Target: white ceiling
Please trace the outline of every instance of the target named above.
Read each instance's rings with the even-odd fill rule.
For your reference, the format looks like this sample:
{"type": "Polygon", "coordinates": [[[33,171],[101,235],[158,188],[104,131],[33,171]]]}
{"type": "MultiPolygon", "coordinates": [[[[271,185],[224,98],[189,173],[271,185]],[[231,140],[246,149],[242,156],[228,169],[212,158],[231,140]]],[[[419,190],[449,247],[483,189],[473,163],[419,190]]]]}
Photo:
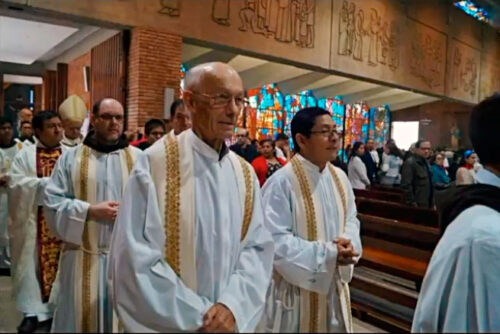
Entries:
{"type": "Polygon", "coordinates": [[[306,70],[292,66],[268,61],[251,57],[234,54],[188,44],[184,44],[183,48],[182,61],[190,67],[200,63],[211,61],[223,61],[233,66],[239,73],[243,80],[246,89],[256,88],[269,83],[277,83],[283,93],[288,94],[298,93],[305,90],[312,90],[316,98],[327,97],[333,97],[337,95],[342,95],[347,103],[365,101],[372,107],[389,104],[390,109],[394,111],[440,100],[436,98],[400,89],[393,88],[340,76],[306,70]]]}
{"type": "Polygon", "coordinates": [[[78,30],[77,28],[51,24],[9,17],[4,16],[0,16],[0,61],[30,65],[35,61],[78,30]]]}
{"type": "Polygon", "coordinates": [[[4,74],[3,77],[3,82],[13,84],[22,84],[35,85],[39,85],[43,83],[43,81],[42,77],[35,76],[15,75],[8,74],[4,74]]]}

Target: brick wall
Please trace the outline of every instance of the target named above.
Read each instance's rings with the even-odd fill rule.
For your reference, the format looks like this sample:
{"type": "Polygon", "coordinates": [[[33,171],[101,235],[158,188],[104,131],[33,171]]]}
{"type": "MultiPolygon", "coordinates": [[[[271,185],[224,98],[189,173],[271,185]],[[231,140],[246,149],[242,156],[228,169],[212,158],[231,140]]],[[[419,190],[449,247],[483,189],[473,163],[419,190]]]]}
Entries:
{"type": "MultiPolygon", "coordinates": [[[[75,59],[68,63],[68,96],[74,94],[78,95],[84,100],[86,105],[89,110],[91,109],[90,92],[85,92],[84,76],[83,72],[85,66],[91,66],[91,56],[89,52],[75,59]]],[[[90,80],[90,78],[87,79],[90,80]]]]}
{"type": "Polygon", "coordinates": [[[128,119],[128,129],[132,130],[143,126],[146,121],[151,118],[158,118],[163,119],[164,111],[164,88],[174,88],[177,95],[180,87],[180,73],[182,57],[182,36],[156,31],[148,28],[138,27],[132,30],[131,42],[129,54],[128,77],[128,93],[127,97],[128,119]]]}

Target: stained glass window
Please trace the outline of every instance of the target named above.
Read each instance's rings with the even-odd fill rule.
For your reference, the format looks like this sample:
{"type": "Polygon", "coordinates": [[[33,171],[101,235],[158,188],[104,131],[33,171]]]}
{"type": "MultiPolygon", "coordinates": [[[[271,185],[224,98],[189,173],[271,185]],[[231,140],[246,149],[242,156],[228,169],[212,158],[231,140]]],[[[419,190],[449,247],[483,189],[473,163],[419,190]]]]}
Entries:
{"type": "Polygon", "coordinates": [[[345,120],[345,132],[344,139],[345,147],[353,145],[355,141],[360,141],[365,142],[368,136],[369,124],[370,119],[369,116],[369,108],[367,104],[363,103],[355,103],[353,104],[347,104],[345,112],[346,115],[345,120]]]}
{"type": "Polygon", "coordinates": [[[370,124],[369,137],[373,138],[377,147],[382,147],[389,138],[391,122],[391,112],[388,105],[384,106],[376,107],[370,109],[370,124]]]}
{"type": "Polygon", "coordinates": [[[340,96],[336,96],[335,98],[323,98],[318,101],[318,105],[319,107],[327,110],[331,113],[332,117],[336,124],[337,132],[342,133],[344,126],[344,119],[345,107],[344,102],[340,96]]]}
{"type": "Polygon", "coordinates": [[[309,91],[304,91],[298,94],[294,94],[292,95],[288,94],[285,99],[285,113],[286,117],[284,129],[284,133],[288,135],[290,139],[290,146],[293,150],[293,144],[291,132],[291,122],[296,113],[302,109],[308,107],[313,107],[317,106],[317,101],[312,91],[308,90],[309,91]]]}
{"type": "Polygon", "coordinates": [[[480,21],[488,22],[490,18],[490,16],[488,12],[473,1],[469,1],[465,0],[466,1],[456,1],[454,4],[455,6],[464,11],[464,12],[480,21]]]}

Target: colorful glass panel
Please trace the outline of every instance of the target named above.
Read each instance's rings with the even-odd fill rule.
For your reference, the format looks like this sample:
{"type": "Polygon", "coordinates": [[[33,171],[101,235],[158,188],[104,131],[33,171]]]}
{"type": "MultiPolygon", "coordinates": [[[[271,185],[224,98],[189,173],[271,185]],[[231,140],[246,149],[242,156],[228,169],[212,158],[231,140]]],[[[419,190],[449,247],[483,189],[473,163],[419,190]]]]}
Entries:
{"type": "Polygon", "coordinates": [[[289,136],[290,140],[290,146],[293,150],[293,143],[291,133],[291,122],[296,113],[300,110],[304,108],[317,106],[317,101],[312,91],[308,90],[309,91],[304,91],[297,94],[287,94],[285,100],[285,116],[286,118],[284,126],[284,133],[289,136]]]}
{"type": "Polygon", "coordinates": [[[389,139],[390,130],[391,122],[391,112],[388,105],[384,106],[376,107],[370,109],[370,124],[369,137],[374,139],[376,147],[382,147],[389,139]]]}
{"type": "Polygon", "coordinates": [[[355,103],[353,104],[347,104],[345,112],[345,135],[344,137],[345,147],[353,145],[355,141],[360,141],[365,142],[368,136],[369,124],[370,119],[369,114],[369,108],[367,104],[363,103],[355,103]]]}
{"type": "Polygon", "coordinates": [[[488,11],[481,7],[476,3],[473,1],[456,1],[454,4],[455,6],[463,11],[469,15],[475,18],[480,21],[489,22],[490,18],[490,15],[488,11]]]}

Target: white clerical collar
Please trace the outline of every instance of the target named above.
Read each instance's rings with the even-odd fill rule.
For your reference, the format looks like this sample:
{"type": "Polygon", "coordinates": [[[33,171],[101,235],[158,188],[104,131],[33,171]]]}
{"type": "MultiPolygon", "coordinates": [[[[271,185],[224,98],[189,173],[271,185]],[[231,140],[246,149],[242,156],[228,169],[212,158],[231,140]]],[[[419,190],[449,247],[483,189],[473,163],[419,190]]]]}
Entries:
{"type": "Polygon", "coordinates": [[[194,149],[200,154],[206,157],[215,162],[222,160],[227,157],[229,151],[223,142],[222,153],[217,151],[198,137],[192,130],[193,129],[189,129],[184,131],[188,133],[186,134],[191,140],[194,149]]]}
{"type": "Polygon", "coordinates": [[[320,172],[320,168],[315,164],[311,162],[300,154],[301,153],[298,153],[296,154],[301,163],[310,171],[319,174],[324,174],[327,169],[325,165],[325,167],[322,172],[321,170],[320,172]]]}

